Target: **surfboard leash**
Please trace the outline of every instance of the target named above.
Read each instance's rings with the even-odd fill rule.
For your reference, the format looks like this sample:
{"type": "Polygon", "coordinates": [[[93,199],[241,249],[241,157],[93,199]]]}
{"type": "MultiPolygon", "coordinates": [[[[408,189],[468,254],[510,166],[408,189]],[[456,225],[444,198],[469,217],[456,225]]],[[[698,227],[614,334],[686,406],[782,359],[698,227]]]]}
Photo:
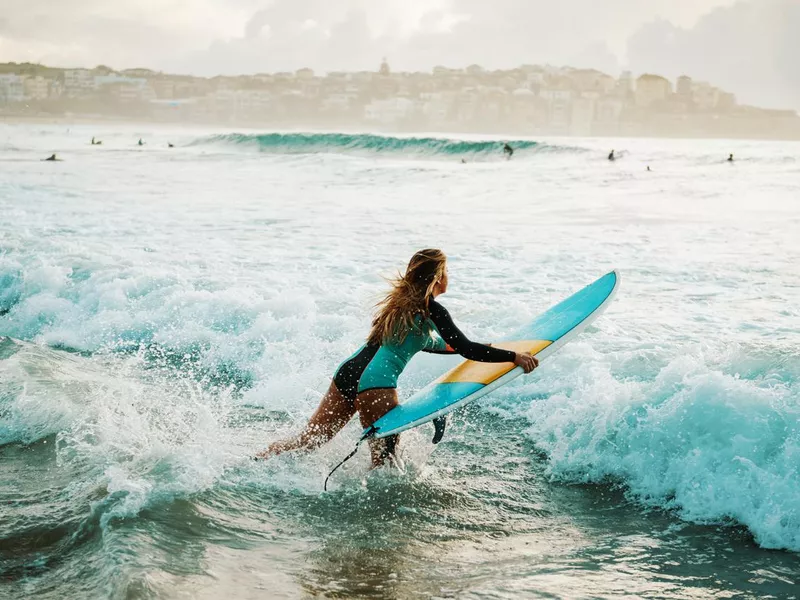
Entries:
{"type": "Polygon", "coordinates": [[[355,448],[339,463],[331,470],[324,481],[323,490],[327,492],[327,485],[328,481],[335,471],[339,469],[342,465],[350,459],[356,454],[363,439],[360,439],[356,444],[355,448]]]}
{"type": "Polygon", "coordinates": [[[324,481],[323,490],[327,492],[327,484],[330,478],[336,470],[337,470],[345,463],[353,457],[357,452],[361,443],[366,440],[374,436],[377,431],[378,430],[373,426],[363,433],[361,437],[357,442],[355,448],[339,463],[331,470],[324,481]]]}

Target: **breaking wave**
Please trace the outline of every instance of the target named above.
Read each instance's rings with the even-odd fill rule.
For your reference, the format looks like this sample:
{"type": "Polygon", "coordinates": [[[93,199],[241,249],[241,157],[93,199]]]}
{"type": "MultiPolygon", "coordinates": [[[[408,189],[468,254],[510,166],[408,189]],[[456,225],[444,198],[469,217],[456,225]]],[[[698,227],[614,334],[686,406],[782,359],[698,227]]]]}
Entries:
{"type": "Polygon", "coordinates": [[[514,149],[515,155],[545,152],[557,153],[584,152],[582,148],[577,147],[550,145],[531,140],[471,140],[437,137],[401,137],[372,134],[320,133],[276,133],[250,134],[231,133],[204,137],[194,141],[191,145],[224,145],[255,150],[259,152],[279,154],[385,154],[397,156],[470,158],[476,159],[493,157],[504,158],[503,147],[507,143],[514,149]]]}

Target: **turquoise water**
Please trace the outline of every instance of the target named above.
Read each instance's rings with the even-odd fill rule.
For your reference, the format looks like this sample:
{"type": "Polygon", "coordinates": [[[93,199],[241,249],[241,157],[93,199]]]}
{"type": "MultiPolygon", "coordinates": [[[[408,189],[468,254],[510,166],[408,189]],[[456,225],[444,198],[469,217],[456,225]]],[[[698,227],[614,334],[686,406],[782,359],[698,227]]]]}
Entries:
{"type": "Polygon", "coordinates": [[[411,136],[397,137],[368,134],[321,133],[277,133],[255,134],[227,133],[198,138],[189,144],[204,147],[212,143],[231,146],[247,146],[251,149],[267,153],[307,154],[312,153],[360,153],[366,156],[383,155],[394,155],[398,157],[423,156],[444,159],[448,156],[462,158],[482,158],[503,157],[504,143],[510,143],[517,153],[571,151],[580,151],[579,147],[553,145],[527,140],[466,139],[423,136],[411,136]]]}
{"type": "MultiPolygon", "coordinates": [[[[510,141],[518,150],[511,162],[502,159],[502,139],[430,136],[414,138],[106,127],[1,126],[0,142],[0,596],[15,598],[193,598],[332,597],[396,598],[637,597],[796,597],[800,561],[800,144],[755,142],[571,139],[510,141]],[[334,475],[329,493],[322,493],[323,477],[351,448],[361,429],[354,423],[318,453],[253,463],[248,456],[301,426],[320,398],[336,365],[364,341],[372,304],[415,249],[439,245],[450,255],[450,291],[440,299],[471,338],[499,338],[612,268],[621,269],[623,284],[611,308],[584,334],[525,376],[454,416],[442,445],[431,447],[429,426],[403,435],[404,471],[368,472],[365,450],[334,475]],[[64,162],[40,162],[55,151],[64,162]],[[613,146],[620,160],[604,160],[613,146]]],[[[404,398],[458,361],[454,357],[416,356],[400,380],[404,398]]]]}

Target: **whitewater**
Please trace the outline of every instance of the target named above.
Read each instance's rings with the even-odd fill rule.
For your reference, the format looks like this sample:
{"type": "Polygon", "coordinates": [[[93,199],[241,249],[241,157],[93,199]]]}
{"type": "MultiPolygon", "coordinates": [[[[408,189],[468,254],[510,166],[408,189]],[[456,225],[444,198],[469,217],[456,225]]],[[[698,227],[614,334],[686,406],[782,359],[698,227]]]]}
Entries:
{"type": "MultiPolygon", "coordinates": [[[[420,598],[793,597],[800,577],[800,144],[750,141],[552,138],[205,130],[162,126],[0,124],[0,598],[420,598]],[[355,421],[317,453],[256,463],[249,458],[277,438],[296,432],[317,405],[336,366],[363,343],[374,303],[415,250],[439,246],[449,255],[450,289],[440,300],[471,339],[495,340],[615,267],[623,277],[616,300],[596,323],[534,371],[452,416],[443,442],[434,448],[429,425],[402,435],[403,470],[370,470],[364,449],[321,489],[326,473],[351,450],[361,430],[355,421]],[[501,152],[506,141],[517,150],[510,161],[501,152]],[[56,151],[62,162],[41,162],[56,151]]],[[[458,362],[456,358],[419,354],[399,380],[401,401],[458,362]]]]}

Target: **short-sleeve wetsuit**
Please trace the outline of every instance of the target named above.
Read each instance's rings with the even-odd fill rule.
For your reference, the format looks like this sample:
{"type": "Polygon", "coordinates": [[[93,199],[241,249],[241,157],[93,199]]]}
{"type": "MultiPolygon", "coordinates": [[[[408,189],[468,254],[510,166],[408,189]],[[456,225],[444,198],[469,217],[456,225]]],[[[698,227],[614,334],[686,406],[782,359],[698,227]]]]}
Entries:
{"type": "Polygon", "coordinates": [[[455,325],[447,310],[433,299],[429,299],[429,318],[418,317],[417,325],[402,342],[367,343],[341,364],[334,375],[333,381],[340,393],[353,403],[358,393],[373,389],[396,389],[398,378],[412,357],[419,351],[446,354],[459,354],[468,359],[481,362],[514,362],[516,356],[513,351],[500,349],[470,341],[455,325]]]}

